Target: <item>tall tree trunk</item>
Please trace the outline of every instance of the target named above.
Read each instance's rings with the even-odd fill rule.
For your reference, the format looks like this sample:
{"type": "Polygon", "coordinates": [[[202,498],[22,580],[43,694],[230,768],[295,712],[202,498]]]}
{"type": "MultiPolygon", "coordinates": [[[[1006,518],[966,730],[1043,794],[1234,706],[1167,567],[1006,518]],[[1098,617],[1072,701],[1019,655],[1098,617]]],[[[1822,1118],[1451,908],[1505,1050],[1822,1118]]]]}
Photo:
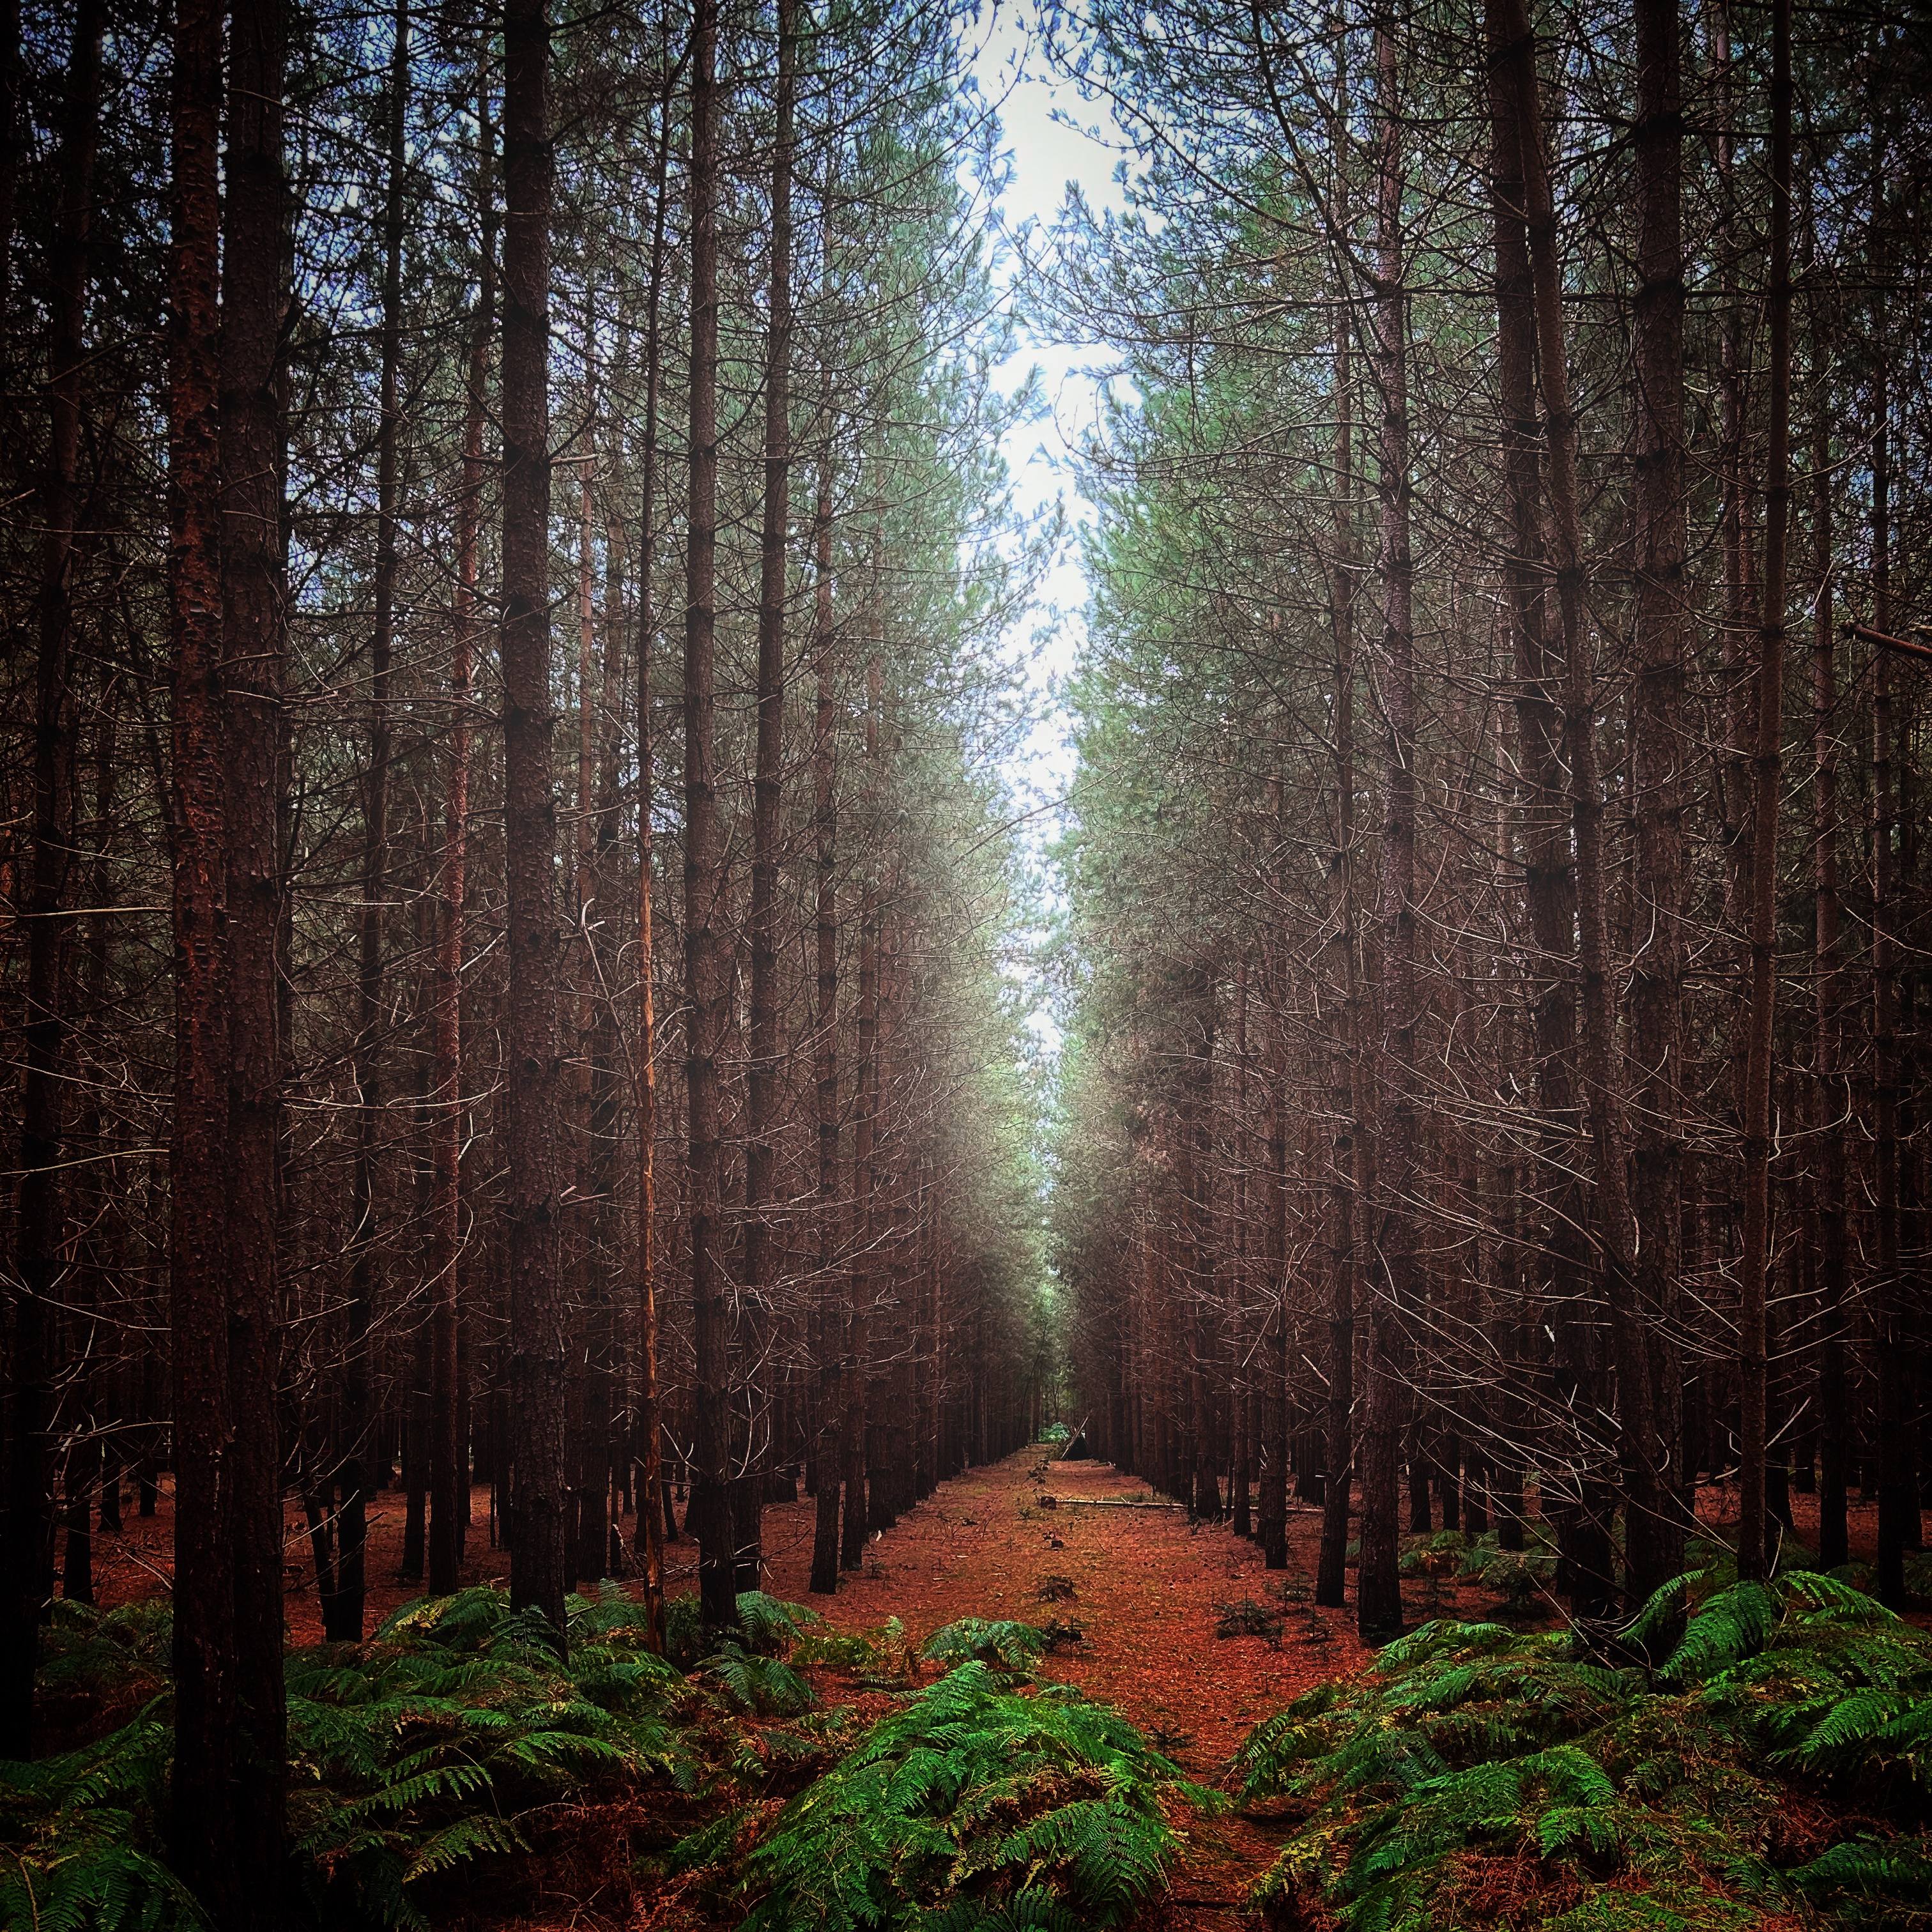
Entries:
{"type": "Polygon", "coordinates": [[[52,1533],[53,1296],[62,1271],[63,1142],[67,1112],[61,1066],[68,1024],[64,988],[68,872],[72,849],[73,728],[68,685],[80,469],[88,242],[99,115],[100,50],[106,11],[101,0],[82,0],[74,23],[58,170],[59,207],[50,250],[49,463],[41,493],[44,528],[34,708],[32,853],[16,1240],[10,1360],[10,1431],[0,1552],[0,1756],[25,1760],[32,1754],[35,1658],[52,1533]]]}
{"type": "Polygon", "coordinates": [[[1382,1060],[1377,1101],[1378,1279],[1373,1290],[1366,1366],[1366,1408],[1361,1434],[1362,1510],[1357,1624],[1366,1640],[1397,1632],[1403,1620],[1396,1554],[1398,1460],[1402,1430],[1411,1394],[1404,1373],[1403,1330],[1414,1293],[1415,1232],[1413,1213],[1415,989],[1414,880],[1416,797],[1416,751],[1406,322],[1402,204],[1405,172],[1395,22],[1384,17],[1376,28],[1378,158],[1376,361],[1382,420],[1379,451],[1383,636],[1380,673],[1385,726],[1380,901],[1382,1060]]]}
{"type": "MultiPolygon", "coordinates": [[[[1898,1132],[1900,1058],[1897,1020],[1896,789],[1894,724],[1888,653],[1880,648],[1871,665],[1872,776],[1870,818],[1874,868],[1871,952],[1873,1028],[1874,1318],[1878,1386],[1876,1451],[1879,1494],[1875,1593],[1889,1609],[1904,1607],[1904,1553],[1918,1526],[1918,1497],[1908,1483],[1905,1307],[1900,1274],[1898,1132]]],[[[1874,626],[1882,633],[1892,631],[1889,578],[1891,463],[1888,367],[1882,355],[1874,385],[1871,548],[1874,626]]]]}
{"type": "Polygon", "coordinates": [[[1838,862],[1837,677],[1832,589],[1832,524],[1830,417],[1832,366],[1820,296],[1814,286],[1810,316],[1813,568],[1815,581],[1813,638],[1813,818],[1814,903],[1814,1129],[1817,1136],[1815,1225],[1820,1316],[1819,1384],[1819,1559],[1827,1568],[1848,1561],[1846,1490],[1848,1454],[1844,1328],[1848,1274],[1845,1129],[1851,1112],[1849,1089],[1844,1075],[1838,862]]]}
{"type": "Polygon", "coordinates": [[[468,825],[472,691],[477,625],[478,549],[484,476],[484,432],[496,297],[496,220],[487,74],[478,79],[476,192],[481,228],[477,292],[468,352],[460,488],[457,508],[457,580],[450,674],[453,712],[446,752],[442,920],[437,963],[433,1209],[430,1256],[432,1284],[430,1594],[446,1594],[455,1590],[468,1514],[466,1442],[460,1424],[460,1268],[463,1246],[461,1164],[464,1113],[461,989],[468,869],[468,825]]]}
{"type": "MultiPolygon", "coordinates": [[[[226,1202],[223,1268],[229,1439],[220,1456],[231,1502],[234,1650],[218,1664],[232,1676],[237,1730],[232,1768],[233,1860],[224,1876],[232,1924],[272,1923],[279,1919],[283,1871],[285,1715],[282,1674],[282,1525],[275,1373],[279,1346],[277,1266],[280,1114],[278,973],[282,892],[278,796],[284,778],[282,694],[286,595],[283,530],[282,328],[288,302],[288,226],[281,119],[287,20],[280,0],[267,0],[233,16],[230,47],[219,380],[221,573],[220,664],[225,806],[228,1101],[220,1183],[226,1202]]],[[[196,1588],[177,1557],[177,1590],[196,1588]]]]}
{"type": "Polygon", "coordinates": [[[598,903],[596,646],[594,497],[595,314],[593,287],[586,302],[585,355],[588,380],[587,422],[579,458],[578,732],[573,960],[576,967],[575,1034],[572,1100],[574,1183],[577,1198],[573,1213],[578,1360],[580,1362],[570,1562],[574,1578],[591,1582],[610,1574],[611,1377],[611,1330],[608,1276],[599,1250],[602,1218],[596,1154],[597,1090],[596,1036],[602,1003],[598,996],[598,903]]]}
{"type": "Polygon", "coordinates": [[[357,1028],[352,1066],[356,1094],[356,1143],[352,1174],[347,1382],[345,1420],[352,1430],[344,1468],[343,1554],[332,1639],[359,1642],[363,1624],[366,1493],[362,1435],[368,1427],[368,1339],[373,1316],[378,1246],[376,1178],[381,1158],[382,941],[388,842],[388,790],[392,739],[389,705],[396,573],[402,247],[405,215],[405,130],[409,86],[409,25],[406,0],[395,0],[388,80],[377,456],[377,520],[370,658],[368,763],[364,783],[364,841],[357,984],[357,1028]]]}
{"type": "MultiPolygon", "coordinates": [[[[1598,1232],[1603,1245],[1608,1321],[1617,1381],[1618,1457],[1625,1504],[1632,1517],[1660,1525],[1666,1512],[1654,1420],[1648,1328],[1638,1299],[1618,1065],[1603,845],[1604,802],[1598,770],[1592,680],[1583,610],[1586,580],[1576,474],[1576,426],[1570,396],[1555,214],[1545,154],[1534,41],[1522,0],[1501,0],[1507,59],[1511,68],[1547,440],[1547,486],[1565,673],[1566,739],[1576,866],[1578,956],[1582,991],[1582,1072],[1594,1156],[1598,1232]]],[[[1640,1546],[1627,1550],[1629,1593],[1640,1604],[1669,1579],[1639,1568],[1646,1550],[1640,1546]]]]}
{"type": "Polygon", "coordinates": [[[1329,572],[1334,790],[1333,841],[1328,857],[1325,996],[1328,1003],[1329,1109],[1333,1119],[1327,1191],[1329,1286],[1325,1490],[1315,1601],[1323,1607],[1342,1607],[1354,1461],[1352,1430],[1357,1258],[1354,1240],[1356,1138],[1361,1130],[1354,1106],[1358,1026],[1354,887],[1354,597],[1355,562],[1351,338],[1354,320],[1346,304],[1337,304],[1335,353],[1336,418],[1333,508],[1334,552],[1329,572]]]}
{"type": "MultiPolygon", "coordinates": [[[[855,1050],[855,1100],[853,1168],[854,1215],[848,1277],[844,1499],[840,1554],[842,1568],[854,1571],[860,1567],[869,1516],[867,1480],[870,1316],[876,1188],[875,1146],[879,1107],[879,896],[876,817],[878,762],[878,709],[882,670],[876,650],[867,663],[865,724],[866,780],[860,835],[868,844],[861,908],[855,1050]]],[[[870,597],[874,609],[883,592],[879,580],[878,536],[875,529],[870,597]]]]}
{"type": "Polygon", "coordinates": [[[1626,1527],[1634,1570],[1660,1580],[1684,1571],[1684,1523],[1676,1502],[1682,1490],[1682,1367],[1671,1336],[1678,1324],[1682,1280],[1684,850],[1682,826],[1687,740],[1683,728],[1686,529],[1684,488],[1684,260],[1681,217],[1682,118],[1679,18],[1676,0],[1638,0],[1636,135],[1640,208],[1634,364],[1635,394],[1634,530],[1636,596],[1632,754],[1637,825],[1636,943],[1630,974],[1629,1026],[1635,1076],[1631,1211],[1645,1233],[1637,1286],[1651,1333],[1649,1364],[1657,1428],[1658,1514],[1633,1510],[1626,1527]]]}
{"type": "MultiPolygon", "coordinates": [[[[750,928],[751,1033],[746,1151],[746,1290],[754,1323],[769,1328],[778,1266],[784,1244],[777,1231],[776,1151],[782,1049],[776,934],[784,696],[784,627],[790,484],[789,377],[791,350],[792,188],[796,55],[795,0],[777,0],[777,98],[770,206],[772,230],[765,388],[764,482],[758,628],[757,711],[750,928]]],[[[761,1521],[764,1472],[754,1456],[740,1479],[750,1486],[743,1516],[754,1532],[761,1521]]],[[[756,1535],[748,1554],[754,1583],[760,1551],[756,1535]]]]}
{"type": "Polygon", "coordinates": [[[656,627],[653,576],[662,351],[661,328],[673,84],[668,64],[660,98],[658,141],[655,171],[650,278],[646,298],[645,404],[640,483],[637,656],[638,886],[638,1034],[633,1067],[637,1118],[638,1189],[636,1276],[638,1366],[633,1429],[643,1592],[649,1646],[658,1655],[664,1652],[664,1551],[669,1512],[662,1471],[658,1322],[656,1268],[657,1090],[654,970],[651,656],[656,627]]]}
{"type": "Polygon", "coordinates": [[[1775,916],[1786,547],[1790,493],[1789,472],[1791,133],[1790,0],[1774,0],[1769,313],[1770,398],[1764,580],[1756,682],[1757,713],[1754,764],[1750,1000],[1743,1126],[1744,1200],[1739,1330],[1741,1494],[1738,1568],[1741,1579],[1761,1580],[1766,1575],[1766,1308],[1770,1266],[1771,1090],[1775,988],[1775,916]]]}
{"type": "Polygon", "coordinates": [[[220,249],[218,139],[223,92],[222,8],[218,0],[176,0],[172,103],[169,374],[170,571],[175,840],[172,922],[176,956],[176,1042],[169,1283],[175,1481],[173,1665],[176,1681],[171,1828],[181,1876],[224,1928],[242,1918],[236,1804],[240,1721],[232,1661],[236,1651],[232,1495],[226,1472],[231,1415],[226,1299],[228,1011],[225,995],[228,837],[218,650],[221,601],[218,345],[220,249]]]}
{"type": "MultiPolygon", "coordinates": [[[[818,1485],[810,1591],[832,1594],[838,1588],[840,1493],[845,1460],[839,1384],[847,1345],[845,1311],[836,1268],[840,1241],[838,1212],[840,1132],[837,1049],[837,915],[835,780],[835,632],[832,578],[832,515],[830,423],[824,425],[819,454],[814,530],[816,696],[813,763],[815,898],[814,1074],[818,1166],[816,1273],[820,1312],[814,1448],[818,1485]]],[[[830,418],[830,381],[821,393],[821,405],[830,418]]]]}
{"type": "Polygon", "coordinates": [[[698,1519],[702,1616],[708,1629],[735,1627],[734,1540],[728,1493],[729,1436],[728,1283],[724,1248],[719,1058],[724,1040],[729,988],[724,937],[719,929],[726,871],[719,838],[714,742],[717,446],[718,113],[716,70],[718,29],[717,0],[698,0],[693,29],[690,202],[691,302],[689,501],[687,530],[687,608],[684,681],[685,890],[688,1204],[695,1352],[695,1450],[691,1514],[698,1519]]]}
{"type": "Polygon", "coordinates": [[[508,927],[507,1127],[512,1463],[512,1604],[541,1610],[564,1642],[566,1580],[565,1395],[567,1317],[561,1271],[557,1058],[560,946],[555,914],[556,804],[554,789],[549,596],[548,300],[554,167],[548,116],[548,25],[542,0],[507,0],[505,21],[504,174],[506,192],[502,396],[503,451],[502,618],[508,927]]]}

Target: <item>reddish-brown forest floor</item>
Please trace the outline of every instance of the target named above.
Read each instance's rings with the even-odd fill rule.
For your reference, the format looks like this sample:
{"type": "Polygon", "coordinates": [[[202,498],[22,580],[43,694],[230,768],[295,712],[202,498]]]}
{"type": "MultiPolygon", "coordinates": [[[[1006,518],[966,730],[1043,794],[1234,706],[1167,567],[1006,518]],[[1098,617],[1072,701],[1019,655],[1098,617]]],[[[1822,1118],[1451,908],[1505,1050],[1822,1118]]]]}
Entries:
{"type": "MultiPolygon", "coordinates": [[[[1287,1570],[1269,1573],[1254,1544],[1173,1509],[1118,1507],[1146,1488],[1104,1462],[1052,1462],[1043,1486],[1030,1474],[1043,1452],[1030,1449],[950,1481],[868,1546],[864,1566],[830,1598],[808,1596],[814,1505],[808,1499],[766,1509],[764,1530],[769,1593],[814,1606],[838,1630],[856,1632],[898,1617],[915,1648],[940,1626],[963,1616],[1078,1622],[1083,1642],[1045,1658],[1042,1671],[1112,1703],[1156,1737],[1202,1782],[1215,1784],[1248,1729],[1315,1682],[1355,1670],[1369,1656],[1353,1633],[1353,1570],[1346,1608],[1318,1613],[1311,1602],[1321,1518],[1318,1509],[1292,1505],[1287,1570]],[[1279,1643],[1260,1636],[1215,1636],[1221,1605],[1266,1603],[1286,1618],[1279,1643]],[[1042,1599],[1047,1578],[1071,1583],[1071,1600],[1042,1599]]],[[[1281,1834],[1264,1822],[1227,1819],[1192,1822],[1168,1893],[1136,1922],[1148,1932],[1190,1932],[1244,1923],[1246,1888],[1274,1857],[1281,1834]]],[[[126,1533],[97,1539],[96,1585],[104,1604],[154,1594],[170,1582],[170,1507],[166,1495],[154,1519],[128,1514],[126,1533]]],[[[373,1516],[370,1623],[420,1591],[398,1580],[403,1499],[386,1494],[373,1516]]],[[[1444,1576],[1404,1580],[1409,1620],[1490,1614],[1490,1594],[1477,1583],[1444,1576]]],[[[320,1634],[305,1533],[291,1514],[286,1582],[291,1640],[315,1641],[320,1634]]],[[[506,1574],[507,1558],[488,1547],[487,1491],[477,1490],[466,1583],[506,1574]]],[[[870,1717],[888,1702],[836,1672],[813,1672],[827,1702],[857,1704],[870,1717]]],[[[695,1928],[706,1922],[665,1898],[645,1902],[635,1926],[695,1928]]],[[[1875,1537],[1875,1505],[1854,1504],[1850,1527],[1853,1552],[1869,1558],[1875,1537]]],[[[694,1551],[684,1541],[668,1551],[670,1588],[692,1588],[694,1551]]],[[[1718,1526],[1735,1514],[1735,1493],[1711,1490],[1700,1497],[1700,1514],[1718,1526]]],[[[570,1913],[524,1925],[609,1924],[597,1914],[570,1913]]],[[[1815,1532],[1814,1499],[1796,1497],[1800,1537],[1815,1532]]]]}

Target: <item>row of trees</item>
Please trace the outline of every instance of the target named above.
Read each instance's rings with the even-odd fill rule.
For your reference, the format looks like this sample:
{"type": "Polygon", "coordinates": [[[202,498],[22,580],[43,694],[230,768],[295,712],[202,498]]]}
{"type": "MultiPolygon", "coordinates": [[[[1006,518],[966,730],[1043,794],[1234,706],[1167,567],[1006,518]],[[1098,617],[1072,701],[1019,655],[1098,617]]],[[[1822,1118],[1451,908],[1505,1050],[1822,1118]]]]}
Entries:
{"type": "Polygon", "coordinates": [[[88,0],[76,10],[7,9],[1,214],[7,487],[0,980],[20,1082],[8,1088],[20,1198],[7,1296],[0,1753],[31,1749],[34,1633],[54,1589],[88,1596],[94,1532],[172,1490],[177,1685],[174,1840],[184,1875],[224,1927],[274,1918],[280,1876],[284,1564],[305,1556],[333,1638],[364,1631],[371,1496],[401,1472],[406,1573],[454,1588],[481,1483],[515,1599],[562,1629],[572,1580],[632,1574],[661,1611],[668,1538],[693,1537],[705,1618],[724,1626],[758,1574],[760,1506],[803,1472],[818,1502],[814,1589],[941,1476],[1022,1438],[1043,1368],[1028,1060],[1000,950],[1015,891],[996,767],[1017,724],[998,647],[1035,560],[1012,527],[996,442],[1015,408],[989,376],[1006,346],[980,230],[997,182],[989,115],[958,83],[962,50],[943,10],[798,6],[586,12],[552,26],[539,0],[370,11],[178,0],[172,16],[88,0]]]}
{"type": "Polygon", "coordinates": [[[1324,1508],[1318,1600],[1340,1605],[1356,1490],[1363,1631],[1400,1624],[1396,1540],[1405,1468],[1412,1526],[1488,1527],[1516,1548],[1540,1506],[1578,1623],[1604,1628],[1683,1572],[1700,1480],[1737,1477],[1740,1570],[1765,1574],[1794,1487],[1816,1490],[1823,1560],[1846,1561],[1848,1494],[1877,1492],[1877,1591],[1900,1601],[1924,1479],[1926,854],[1926,528],[1925,43],[1885,15],[1707,2],[1531,17],[1520,0],[1462,10],[1336,8],[1293,28],[1262,10],[1092,8],[1058,51],[1135,137],[1128,213],[1102,224],[1074,206],[1036,269],[1070,324],[1114,343],[1129,394],[1094,443],[1094,640],[1075,687],[1080,764],[1066,845],[1070,1048],[1054,1243],[1075,1301],[1074,1358],[1104,1450],[1202,1510],[1228,1507],[1281,1564],[1290,1484],[1324,1508]]]}

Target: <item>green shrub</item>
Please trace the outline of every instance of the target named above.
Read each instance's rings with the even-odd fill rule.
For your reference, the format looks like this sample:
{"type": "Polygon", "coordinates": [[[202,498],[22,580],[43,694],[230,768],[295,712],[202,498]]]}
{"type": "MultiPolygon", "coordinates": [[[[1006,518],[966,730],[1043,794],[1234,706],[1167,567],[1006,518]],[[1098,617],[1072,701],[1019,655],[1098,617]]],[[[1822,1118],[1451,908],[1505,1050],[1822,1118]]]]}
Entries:
{"type": "Polygon", "coordinates": [[[158,1858],[172,1736],[159,1698],[131,1723],[84,1749],[31,1762],[0,1760],[0,1924],[50,1932],[184,1932],[206,1923],[196,1901],[158,1858]]]}
{"type": "Polygon", "coordinates": [[[940,1628],[927,1641],[920,1654],[928,1660],[949,1665],[976,1660],[1018,1676],[1030,1672],[1033,1662],[1046,1648],[1046,1637],[1037,1628],[1020,1622],[965,1618],[940,1628]]]}
{"type": "MultiPolygon", "coordinates": [[[[1858,1592],[1816,1573],[1797,1572],[1771,1585],[1735,1585],[1707,1598],[1672,1654],[1653,1676],[1578,1658],[1565,1634],[1522,1635],[1498,1624],[1431,1624],[1384,1652],[1370,1672],[1314,1690],[1251,1732],[1236,1759],[1243,1802],[1286,1800],[1300,1821],[1256,1894],[1319,1894],[1351,1932],[1398,1932],[1458,1922],[1459,1902],[1529,1864],[1538,1886],[1514,1923],[1564,1928],[1747,1924],[1763,1909],[1834,1912],[1847,1925],[1906,1922],[1925,1897],[1928,1841],[1910,1837],[1833,1846],[1804,1864],[1780,1868],[1771,1857],[1789,1778],[1816,1778],[1846,1801],[1886,1806],[1902,1833],[1924,1820],[1932,1754],[1932,1644],[1858,1592]]],[[[1690,1576],[1659,1594],[1630,1635],[1665,1622],[1690,1576]]]]}
{"type": "Polygon", "coordinates": [[[909,1680],[912,1670],[910,1644],[902,1622],[896,1616],[862,1633],[841,1634],[822,1625],[798,1638],[790,1659],[795,1666],[819,1665],[852,1673],[867,1684],[878,1688],[900,1688],[909,1680]]]}
{"type": "Polygon", "coordinates": [[[1214,1804],[1122,1717],[1060,1686],[1053,1695],[1012,1692],[983,1664],[968,1662],[886,1718],[824,1776],[788,1803],[769,1836],[746,1858],[737,1878],[745,1894],[756,1900],[743,1931],[987,1932],[997,1927],[1106,1927],[1116,1924],[1155,1888],[1178,1838],[1166,1810],[1176,1799],[1214,1804]]]}

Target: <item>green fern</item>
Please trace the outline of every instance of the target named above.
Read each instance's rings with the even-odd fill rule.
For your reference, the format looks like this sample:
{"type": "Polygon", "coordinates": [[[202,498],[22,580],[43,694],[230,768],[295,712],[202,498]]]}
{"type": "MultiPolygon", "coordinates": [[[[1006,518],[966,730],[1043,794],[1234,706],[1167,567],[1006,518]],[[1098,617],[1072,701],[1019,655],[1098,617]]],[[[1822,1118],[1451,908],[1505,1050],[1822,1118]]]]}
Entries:
{"type": "Polygon", "coordinates": [[[739,1707],[748,1713],[776,1717],[795,1716],[818,1702],[810,1687],[778,1658],[752,1654],[734,1641],[727,1640],[698,1666],[700,1671],[712,1677],[739,1707]]]}
{"type": "Polygon", "coordinates": [[[1191,1785],[1119,1714],[1076,1696],[1026,1696],[1004,1688],[995,1671],[977,1660],[965,1664],[878,1724],[862,1744],[786,1805],[770,1834],[743,1862],[738,1883],[755,1900],[745,1932],[775,1932],[808,1924],[826,1932],[1115,1925],[1154,1888],[1178,1840],[1163,1806],[1177,1796],[1211,1807],[1213,1796],[1191,1785]]]}
{"type": "Polygon", "coordinates": [[[1774,1582],[1718,1587],[1694,1574],[1660,1592],[1630,1634],[1664,1620],[1677,1592],[1705,1598],[1670,1659],[1654,1676],[1579,1660],[1562,1636],[1517,1636],[1497,1625],[1430,1624],[1384,1651],[1373,1669],[1349,1683],[1319,1687],[1252,1732],[1235,1760],[1243,1802],[1288,1802],[1298,1822],[1256,1896],[1321,1895],[1350,1932],[1456,1924],[1464,1888],[1481,1886],[1485,1861],[1532,1862],[1546,1876],[1568,1870],[1593,1899],[1615,1876],[1614,1897],[1642,1905],[1528,1910],[1514,1923],[1564,1928],[1746,1924],[1762,1909],[1838,1909],[1850,1923],[1905,1922],[1920,1909],[1920,1841],[1860,1852],[1839,1847],[1794,1873],[1768,1862],[1781,1793],[1770,1772],[1784,1765],[1910,1812],[1924,1807],[1932,1752],[1932,1644],[1846,1584],[1802,1570],[1774,1582]]]}
{"type": "Polygon", "coordinates": [[[949,1665],[975,1660],[1018,1675],[1026,1674],[1046,1646],[1046,1636],[1038,1628],[1020,1622],[965,1618],[941,1627],[930,1636],[920,1653],[926,1660],[949,1665]]]}
{"type": "Polygon", "coordinates": [[[70,1753],[34,1762],[0,1761],[0,1924],[36,1928],[45,1932],[166,1932],[200,1926],[203,1917],[194,1900],[160,1860],[160,1822],[172,1737],[158,1697],[132,1722],[98,1742],[70,1753]]]}

